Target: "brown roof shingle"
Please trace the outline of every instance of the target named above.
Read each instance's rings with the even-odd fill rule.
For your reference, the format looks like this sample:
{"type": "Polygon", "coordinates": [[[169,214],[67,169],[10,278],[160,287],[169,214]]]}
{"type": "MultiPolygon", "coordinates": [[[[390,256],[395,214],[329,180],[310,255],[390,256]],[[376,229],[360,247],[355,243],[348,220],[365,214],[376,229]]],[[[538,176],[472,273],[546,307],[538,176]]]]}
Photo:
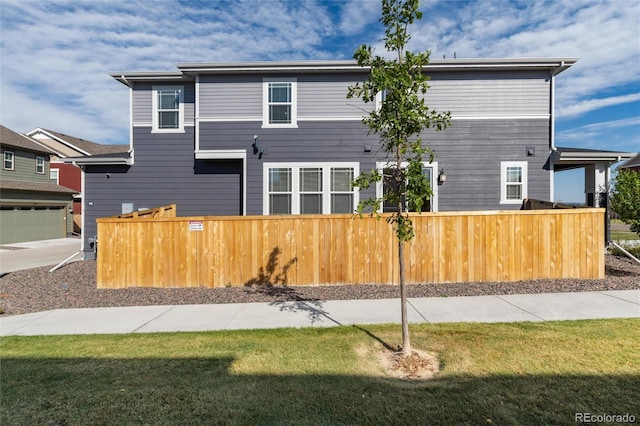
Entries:
{"type": "Polygon", "coordinates": [[[29,137],[13,131],[4,126],[0,125],[0,143],[3,145],[38,153],[55,154],[49,149],[29,137]]]}
{"type": "Polygon", "coordinates": [[[104,145],[54,131],[47,129],[41,129],[58,138],[91,155],[101,155],[105,154],[127,152],[130,146],[126,145],[104,145]]]}
{"type": "Polygon", "coordinates": [[[68,193],[72,194],[79,192],[66,187],[51,183],[8,180],[0,180],[0,190],[17,190],[28,191],[45,192],[68,193]]]}

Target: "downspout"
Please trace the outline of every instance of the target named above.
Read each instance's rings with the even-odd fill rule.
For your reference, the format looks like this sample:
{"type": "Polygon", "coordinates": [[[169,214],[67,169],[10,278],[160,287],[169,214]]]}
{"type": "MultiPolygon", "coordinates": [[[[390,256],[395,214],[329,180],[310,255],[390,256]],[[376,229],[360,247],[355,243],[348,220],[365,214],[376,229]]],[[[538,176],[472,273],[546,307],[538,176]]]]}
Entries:
{"type": "Polygon", "coordinates": [[[74,160],[72,163],[73,166],[78,167],[81,171],[81,215],[81,234],[80,232],[81,240],[81,246],[80,250],[84,253],[85,243],[84,239],[85,229],[85,211],[86,207],[85,202],[85,170],[84,166],[78,165],[77,161],[74,160]]]}
{"type": "Polygon", "coordinates": [[[565,62],[561,61],[558,67],[557,67],[550,72],[550,114],[551,118],[550,123],[550,148],[552,152],[558,151],[555,145],[555,95],[555,76],[565,68],[565,62]]]}
{"type": "Polygon", "coordinates": [[[555,193],[555,167],[553,155],[557,150],[555,143],[555,75],[559,73],[564,66],[564,61],[560,61],[560,66],[550,72],[550,133],[549,137],[550,145],[550,155],[549,159],[550,177],[550,201],[554,203],[555,193]]]}

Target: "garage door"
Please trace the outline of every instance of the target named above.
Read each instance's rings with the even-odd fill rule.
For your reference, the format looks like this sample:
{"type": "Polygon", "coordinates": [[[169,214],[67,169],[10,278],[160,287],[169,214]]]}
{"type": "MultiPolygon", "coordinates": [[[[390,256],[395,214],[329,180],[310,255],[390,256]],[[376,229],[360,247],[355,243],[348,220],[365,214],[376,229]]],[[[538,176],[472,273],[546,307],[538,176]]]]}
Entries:
{"type": "Polygon", "coordinates": [[[8,244],[18,242],[31,241],[66,237],[65,211],[65,207],[9,207],[3,206],[0,211],[0,244],[8,244]]]}

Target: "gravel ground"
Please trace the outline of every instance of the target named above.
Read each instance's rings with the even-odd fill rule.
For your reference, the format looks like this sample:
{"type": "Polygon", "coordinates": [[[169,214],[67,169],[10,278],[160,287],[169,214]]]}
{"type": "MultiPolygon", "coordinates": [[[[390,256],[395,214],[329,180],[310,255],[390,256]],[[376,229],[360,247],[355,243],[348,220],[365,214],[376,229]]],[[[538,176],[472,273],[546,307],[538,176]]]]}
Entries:
{"type": "MultiPolygon", "coordinates": [[[[96,261],[82,261],[69,264],[51,273],[47,272],[52,267],[43,267],[10,273],[0,278],[0,308],[5,316],[56,309],[73,308],[160,305],[236,303],[293,301],[300,300],[310,301],[397,298],[400,292],[397,285],[348,285],[295,287],[277,286],[271,287],[195,288],[152,288],[96,289],[96,261]]],[[[422,284],[408,286],[409,297],[432,297],[592,291],[640,289],[640,266],[626,258],[607,255],[605,260],[606,268],[606,278],[601,280],[579,280],[575,279],[526,281],[511,283],[478,283],[422,284]]]]}

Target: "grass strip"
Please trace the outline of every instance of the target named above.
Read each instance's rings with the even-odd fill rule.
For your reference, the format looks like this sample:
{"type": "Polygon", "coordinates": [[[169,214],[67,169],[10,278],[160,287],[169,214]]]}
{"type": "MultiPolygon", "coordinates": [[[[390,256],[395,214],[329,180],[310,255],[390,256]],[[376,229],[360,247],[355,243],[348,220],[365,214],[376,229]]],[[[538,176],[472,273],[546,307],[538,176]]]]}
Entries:
{"type": "Polygon", "coordinates": [[[9,337],[0,339],[0,390],[1,394],[0,425],[36,424],[306,424],[574,424],[575,413],[631,414],[640,419],[637,402],[640,398],[640,319],[622,319],[533,323],[412,325],[412,345],[438,354],[442,371],[430,381],[410,381],[388,377],[376,359],[384,346],[400,343],[398,325],[218,332],[72,336],[9,337]]]}

